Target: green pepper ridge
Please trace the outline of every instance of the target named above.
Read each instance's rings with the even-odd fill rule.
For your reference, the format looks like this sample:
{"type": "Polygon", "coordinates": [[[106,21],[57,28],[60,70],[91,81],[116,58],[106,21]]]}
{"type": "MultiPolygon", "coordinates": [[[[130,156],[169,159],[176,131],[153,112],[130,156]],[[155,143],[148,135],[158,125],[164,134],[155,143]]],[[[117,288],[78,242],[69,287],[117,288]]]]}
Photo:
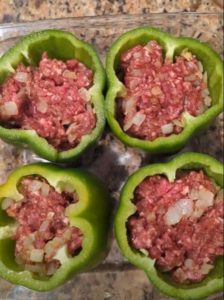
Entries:
{"type": "MultiPolygon", "coordinates": [[[[21,285],[37,291],[47,291],[57,287],[76,274],[91,269],[101,262],[107,254],[109,249],[109,236],[110,222],[111,202],[107,191],[104,186],[96,177],[85,171],[81,170],[68,169],[64,170],[54,165],[44,164],[31,164],[20,168],[14,171],[9,177],[6,183],[0,186],[0,203],[5,197],[10,197],[18,202],[22,197],[17,190],[17,186],[22,177],[30,175],[38,175],[46,178],[50,185],[59,190],[63,187],[63,183],[68,183],[74,187],[79,199],[77,203],[69,205],[66,209],[66,214],[69,219],[71,225],[79,228],[82,232],[84,237],[81,251],[78,255],[71,257],[50,277],[42,277],[33,275],[30,271],[24,270],[16,264],[14,253],[15,242],[11,239],[6,237],[0,238],[0,276],[14,284],[21,285]]],[[[14,227],[14,223],[12,223],[12,218],[7,217],[5,212],[0,208],[1,221],[0,226],[0,232],[14,227]]]]}
{"type": "Polygon", "coordinates": [[[189,37],[182,37],[180,38],[172,36],[158,29],[150,27],[140,27],[125,33],[118,38],[113,44],[109,50],[106,61],[106,69],[108,85],[108,89],[106,97],[106,117],[110,127],[114,134],[123,142],[129,146],[139,148],[152,153],[166,153],[173,152],[183,147],[187,142],[191,136],[200,132],[209,125],[224,108],[223,97],[223,72],[222,61],[217,53],[206,44],[189,37]],[[162,47],[167,57],[172,58],[176,55],[181,53],[183,49],[188,48],[201,62],[208,75],[208,84],[212,100],[212,106],[199,116],[194,117],[185,112],[183,116],[185,122],[185,126],[182,132],[177,135],[173,134],[167,137],[160,137],[153,141],[143,140],[131,136],[125,133],[116,119],[116,98],[124,91],[125,87],[123,83],[117,78],[116,71],[121,53],[129,49],[138,44],[144,45],[151,40],[156,40],[162,47]]]}
{"type": "Polygon", "coordinates": [[[101,62],[92,46],[85,42],[80,40],[70,33],[58,30],[44,30],[44,31],[33,33],[23,38],[13,47],[0,58],[0,83],[2,83],[6,77],[12,73],[18,64],[23,63],[30,65],[36,65],[41,58],[42,53],[46,50],[50,58],[55,58],[65,60],[74,58],[82,62],[94,71],[93,86],[90,88],[91,96],[91,101],[94,105],[97,121],[96,126],[90,134],[83,136],[80,142],[76,147],[66,151],[59,152],[43,138],[37,135],[37,134],[34,130],[12,129],[8,129],[0,126],[0,137],[7,142],[21,145],[26,145],[41,157],[54,162],[64,162],[73,160],[79,156],[85,149],[96,141],[102,133],[105,125],[103,88],[104,89],[105,83],[105,73],[101,62]]]}
{"type": "Polygon", "coordinates": [[[191,300],[202,299],[212,294],[223,290],[224,286],[223,273],[223,257],[219,257],[216,261],[214,270],[201,282],[196,284],[178,284],[171,280],[168,275],[164,275],[155,268],[154,263],[155,261],[136,250],[131,247],[128,240],[126,225],[128,218],[136,212],[136,208],[132,201],[135,189],[146,177],[158,174],[163,174],[172,182],[175,178],[175,174],[178,169],[203,169],[208,176],[214,179],[216,183],[222,187],[224,186],[223,167],[222,163],[207,155],[198,153],[192,153],[188,152],[177,156],[172,160],[166,163],[153,164],[142,168],[130,176],[122,190],[120,197],[119,207],[115,216],[115,236],[119,246],[124,256],[126,256],[131,263],[144,270],[150,281],[162,292],[170,296],[178,299],[191,300]]]}

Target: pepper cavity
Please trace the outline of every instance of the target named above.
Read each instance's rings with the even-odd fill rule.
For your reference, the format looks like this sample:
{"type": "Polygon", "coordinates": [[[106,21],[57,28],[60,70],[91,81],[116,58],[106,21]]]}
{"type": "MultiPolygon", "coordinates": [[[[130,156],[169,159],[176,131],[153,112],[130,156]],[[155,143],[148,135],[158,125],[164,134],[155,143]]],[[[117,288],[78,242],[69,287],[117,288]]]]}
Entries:
{"type": "Polygon", "coordinates": [[[44,138],[59,151],[68,150],[79,144],[82,136],[89,134],[96,127],[96,117],[90,104],[91,97],[89,89],[92,85],[93,77],[93,72],[82,63],[75,59],[71,59],[64,62],[61,60],[48,58],[47,52],[44,52],[40,61],[38,67],[28,67],[22,64],[17,67],[15,73],[10,76],[3,84],[0,88],[0,123],[9,128],[34,129],[39,136],[44,138]]]}
{"type": "Polygon", "coordinates": [[[137,45],[122,53],[120,60],[121,79],[126,87],[126,95],[117,99],[117,106],[119,121],[125,132],[132,136],[145,140],[152,141],[159,137],[168,136],[172,134],[179,134],[183,129],[185,125],[183,114],[186,112],[195,117],[203,113],[207,108],[211,106],[211,99],[208,87],[207,78],[207,73],[203,69],[202,63],[188,49],[184,49],[179,56],[176,56],[174,62],[163,58],[162,48],[156,41],[152,40],[145,45],[137,45]]]}
{"type": "Polygon", "coordinates": [[[83,235],[81,231],[76,227],[70,225],[69,220],[65,215],[65,210],[71,203],[75,203],[79,200],[75,191],[71,191],[70,187],[59,193],[42,177],[38,176],[27,176],[22,178],[18,188],[23,197],[21,201],[15,203],[12,199],[6,198],[2,203],[2,209],[6,210],[8,216],[15,218],[18,225],[13,238],[16,242],[15,250],[16,262],[26,270],[43,275],[53,275],[65,260],[81,252],[83,235]]]}
{"type": "Polygon", "coordinates": [[[215,259],[224,253],[223,244],[223,190],[219,187],[202,171],[188,171],[182,175],[173,182],[169,182],[167,178],[159,175],[148,177],[141,183],[138,186],[135,191],[134,203],[137,209],[136,213],[128,219],[127,226],[129,234],[129,241],[133,248],[138,249],[146,255],[155,260],[157,267],[164,272],[168,272],[177,283],[190,283],[201,282],[214,267],[215,259]]]}

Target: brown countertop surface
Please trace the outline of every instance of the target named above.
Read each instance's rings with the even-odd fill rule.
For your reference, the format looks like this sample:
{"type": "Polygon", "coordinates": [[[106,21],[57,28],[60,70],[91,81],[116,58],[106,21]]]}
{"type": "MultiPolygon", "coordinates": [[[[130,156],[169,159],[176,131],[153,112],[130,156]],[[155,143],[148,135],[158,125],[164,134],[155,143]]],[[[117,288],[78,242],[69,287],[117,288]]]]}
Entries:
{"type": "Polygon", "coordinates": [[[0,3],[0,22],[17,22],[44,19],[62,18],[69,17],[86,16],[124,14],[131,14],[167,12],[198,12],[202,13],[209,12],[222,12],[222,8],[215,3],[217,2],[210,0],[142,0],[119,0],[115,1],[111,0],[94,0],[90,1],[80,0],[72,0],[68,1],[64,0],[13,0],[2,0],[0,3]]]}

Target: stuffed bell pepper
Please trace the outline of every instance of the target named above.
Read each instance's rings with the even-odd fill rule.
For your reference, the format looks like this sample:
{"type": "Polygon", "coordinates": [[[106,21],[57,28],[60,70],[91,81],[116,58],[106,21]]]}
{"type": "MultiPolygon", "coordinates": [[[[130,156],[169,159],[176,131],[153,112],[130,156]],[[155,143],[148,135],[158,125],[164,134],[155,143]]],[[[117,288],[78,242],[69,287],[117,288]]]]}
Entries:
{"type": "Polygon", "coordinates": [[[0,58],[0,137],[8,142],[28,145],[36,153],[47,160],[61,162],[72,160],[80,154],[99,137],[103,130],[105,122],[104,118],[103,97],[102,92],[104,87],[105,77],[102,65],[94,49],[88,44],[79,40],[70,33],[57,30],[47,30],[34,33],[22,39],[4,55],[0,58]]]}
{"type": "Polygon", "coordinates": [[[122,252],[130,262],[145,271],[152,284],[164,293],[174,298],[190,300],[201,299],[218,292],[222,291],[224,282],[223,277],[224,234],[223,221],[224,200],[223,195],[223,165],[218,161],[206,155],[197,153],[189,153],[178,156],[168,163],[159,163],[144,167],[139,170],[129,178],[122,191],[118,210],[115,217],[115,235],[122,252]]]}
{"type": "Polygon", "coordinates": [[[154,28],[142,27],[123,34],[114,43],[108,52],[106,66],[108,85],[108,90],[106,98],[106,111],[107,119],[112,130],[117,137],[127,145],[151,152],[171,152],[179,149],[184,146],[190,137],[208,125],[223,109],[223,73],[222,62],[218,54],[205,44],[191,38],[184,37],[178,38],[154,28]]]}
{"type": "Polygon", "coordinates": [[[64,170],[56,166],[44,164],[35,164],[22,167],[14,171],[9,177],[6,183],[0,186],[0,276],[14,284],[21,285],[37,291],[48,291],[58,286],[76,274],[91,269],[104,259],[108,251],[108,241],[110,222],[110,203],[108,194],[103,185],[92,175],[84,171],[68,169],[64,170]]]}

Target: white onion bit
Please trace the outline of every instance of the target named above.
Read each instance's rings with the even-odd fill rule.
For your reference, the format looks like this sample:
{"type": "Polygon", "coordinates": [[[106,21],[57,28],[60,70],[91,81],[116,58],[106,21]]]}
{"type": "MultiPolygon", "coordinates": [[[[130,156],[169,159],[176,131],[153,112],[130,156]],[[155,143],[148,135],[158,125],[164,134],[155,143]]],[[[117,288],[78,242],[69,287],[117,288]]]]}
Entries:
{"type": "Polygon", "coordinates": [[[43,182],[41,188],[41,193],[43,197],[47,197],[49,195],[50,187],[47,183],[43,182]]]}
{"type": "Polygon", "coordinates": [[[137,112],[133,118],[132,120],[133,124],[135,124],[137,126],[141,126],[141,125],[144,121],[146,117],[146,115],[140,112],[137,112]]]}
{"type": "Polygon", "coordinates": [[[46,101],[42,100],[38,102],[37,102],[36,106],[38,111],[42,113],[46,113],[48,109],[48,105],[46,101]]]}
{"type": "Polygon", "coordinates": [[[41,262],[43,261],[44,251],[41,249],[32,249],[30,253],[30,260],[33,262],[41,262]]]}
{"type": "Polygon", "coordinates": [[[154,86],[151,90],[152,95],[157,96],[162,94],[162,91],[160,87],[158,86],[154,86]]]}
{"type": "Polygon", "coordinates": [[[28,78],[28,74],[24,72],[17,72],[14,77],[14,79],[20,82],[25,83],[26,82],[28,78]]]}
{"type": "Polygon", "coordinates": [[[214,267],[214,266],[210,264],[204,263],[201,268],[200,270],[203,275],[205,275],[209,273],[214,267]]]}
{"type": "Polygon", "coordinates": [[[91,96],[90,92],[86,89],[82,87],[83,88],[79,89],[79,93],[82,99],[83,99],[88,102],[89,101],[91,100],[91,96]]]}
{"type": "Polygon", "coordinates": [[[18,115],[18,108],[16,103],[12,101],[7,101],[9,102],[5,102],[1,107],[0,106],[2,115],[9,116],[18,115]]]}
{"type": "Polygon", "coordinates": [[[29,191],[34,192],[35,192],[41,189],[43,183],[40,181],[36,180],[32,180],[28,188],[29,188],[29,191]]]}
{"type": "Polygon", "coordinates": [[[169,123],[161,126],[161,130],[163,134],[169,134],[173,132],[174,127],[172,123],[169,123]]]}
{"type": "Polygon", "coordinates": [[[164,217],[165,221],[167,225],[174,225],[178,223],[182,218],[183,217],[190,217],[193,211],[193,201],[190,199],[179,199],[174,205],[170,206],[167,212],[164,217]]]}
{"type": "Polygon", "coordinates": [[[65,70],[63,73],[63,77],[70,79],[76,79],[77,77],[76,73],[68,70],[65,70]]]}
{"type": "Polygon", "coordinates": [[[207,96],[205,96],[204,101],[205,105],[209,107],[210,106],[211,106],[212,101],[211,97],[207,96]]]}

